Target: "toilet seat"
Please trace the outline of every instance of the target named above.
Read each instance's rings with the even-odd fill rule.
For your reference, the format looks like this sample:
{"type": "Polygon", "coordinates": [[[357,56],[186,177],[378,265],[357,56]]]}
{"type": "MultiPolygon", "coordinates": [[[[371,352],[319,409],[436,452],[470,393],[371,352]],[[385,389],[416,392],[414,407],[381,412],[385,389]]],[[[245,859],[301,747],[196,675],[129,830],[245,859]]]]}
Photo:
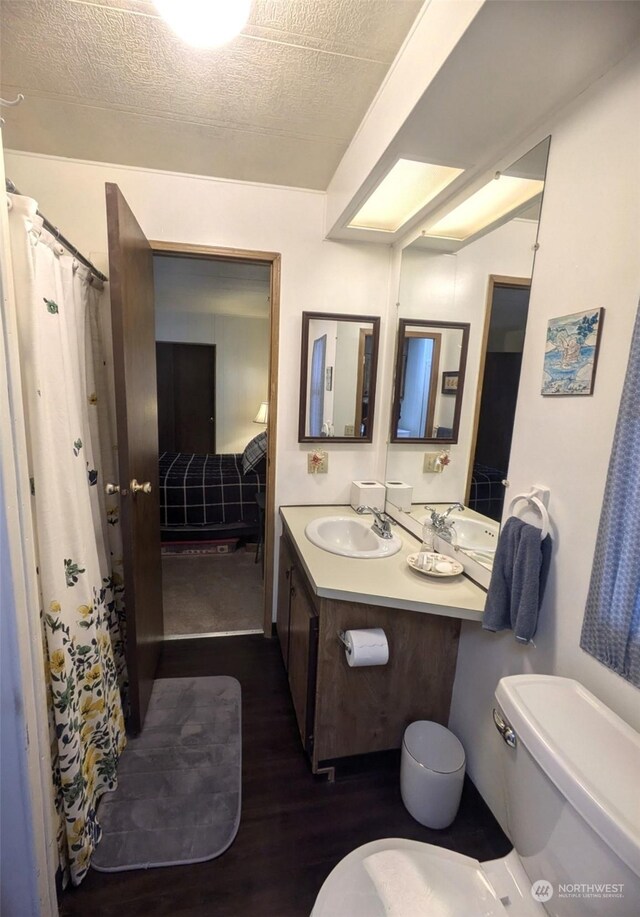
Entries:
{"type": "Polygon", "coordinates": [[[311,917],[414,917],[419,914],[423,917],[505,917],[507,911],[496,894],[479,861],[436,846],[400,838],[390,838],[366,844],[351,852],[333,869],[320,890],[311,917]]]}

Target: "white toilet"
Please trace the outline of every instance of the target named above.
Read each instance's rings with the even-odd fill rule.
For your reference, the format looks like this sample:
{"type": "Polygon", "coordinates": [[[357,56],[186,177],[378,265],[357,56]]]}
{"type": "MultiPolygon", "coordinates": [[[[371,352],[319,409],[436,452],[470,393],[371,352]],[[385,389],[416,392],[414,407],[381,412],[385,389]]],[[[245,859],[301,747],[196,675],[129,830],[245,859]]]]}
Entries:
{"type": "Polygon", "coordinates": [[[504,858],[484,863],[430,844],[395,838],[372,842],[353,851],[336,866],[320,889],[311,917],[544,917],[637,917],[640,913],[640,735],[573,679],[539,675],[519,675],[501,679],[496,691],[495,723],[505,742],[500,742],[509,831],[516,848],[504,858]]]}

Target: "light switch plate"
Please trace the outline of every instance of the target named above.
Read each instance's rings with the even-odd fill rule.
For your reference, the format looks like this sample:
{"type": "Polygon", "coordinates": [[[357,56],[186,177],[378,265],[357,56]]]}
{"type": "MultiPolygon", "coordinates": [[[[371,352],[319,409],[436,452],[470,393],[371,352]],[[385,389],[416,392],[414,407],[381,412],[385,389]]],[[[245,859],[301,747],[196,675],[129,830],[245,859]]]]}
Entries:
{"type": "Polygon", "coordinates": [[[443,466],[437,464],[441,452],[425,452],[424,454],[423,473],[440,473],[443,466]]]}
{"type": "Polygon", "coordinates": [[[354,436],[355,434],[355,429],[354,425],[345,425],[344,430],[344,435],[347,436],[354,436]]]}
{"type": "Polygon", "coordinates": [[[308,464],[308,473],[313,474],[320,474],[327,473],[328,469],[328,452],[321,450],[316,450],[307,454],[308,464]],[[320,462],[313,459],[318,456],[323,456],[320,462]]]}

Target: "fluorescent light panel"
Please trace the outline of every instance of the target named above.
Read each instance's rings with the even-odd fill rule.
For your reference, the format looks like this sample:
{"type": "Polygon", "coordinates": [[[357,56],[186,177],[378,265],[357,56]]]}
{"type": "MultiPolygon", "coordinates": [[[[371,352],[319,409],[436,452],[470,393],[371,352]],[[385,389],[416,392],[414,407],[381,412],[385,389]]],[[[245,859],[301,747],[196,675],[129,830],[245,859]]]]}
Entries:
{"type": "Polygon", "coordinates": [[[542,192],[545,183],[541,180],[524,179],[511,176],[501,175],[499,179],[491,181],[447,214],[425,232],[425,236],[463,241],[527,202],[542,192]]]}
{"type": "Polygon", "coordinates": [[[462,173],[462,169],[405,159],[399,159],[350,222],[348,227],[392,232],[396,231],[462,173]]]}

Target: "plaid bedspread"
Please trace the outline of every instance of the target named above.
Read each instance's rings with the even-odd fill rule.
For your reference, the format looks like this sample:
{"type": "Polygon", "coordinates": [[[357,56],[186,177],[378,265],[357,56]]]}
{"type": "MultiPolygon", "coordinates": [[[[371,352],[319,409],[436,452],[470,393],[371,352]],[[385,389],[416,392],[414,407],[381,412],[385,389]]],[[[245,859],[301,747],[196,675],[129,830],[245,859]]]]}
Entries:
{"type": "Polygon", "coordinates": [[[242,454],[230,454],[208,455],[165,452],[160,455],[159,466],[160,475],[159,490],[162,526],[205,526],[221,524],[232,525],[240,522],[255,524],[258,518],[258,509],[255,499],[256,492],[264,491],[266,476],[254,473],[242,474],[242,454]]]}
{"type": "Polygon", "coordinates": [[[500,520],[505,496],[505,490],[502,482],[506,476],[505,471],[475,462],[473,469],[472,481],[469,498],[469,504],[470,508],[493,519],[500,520]]]}

